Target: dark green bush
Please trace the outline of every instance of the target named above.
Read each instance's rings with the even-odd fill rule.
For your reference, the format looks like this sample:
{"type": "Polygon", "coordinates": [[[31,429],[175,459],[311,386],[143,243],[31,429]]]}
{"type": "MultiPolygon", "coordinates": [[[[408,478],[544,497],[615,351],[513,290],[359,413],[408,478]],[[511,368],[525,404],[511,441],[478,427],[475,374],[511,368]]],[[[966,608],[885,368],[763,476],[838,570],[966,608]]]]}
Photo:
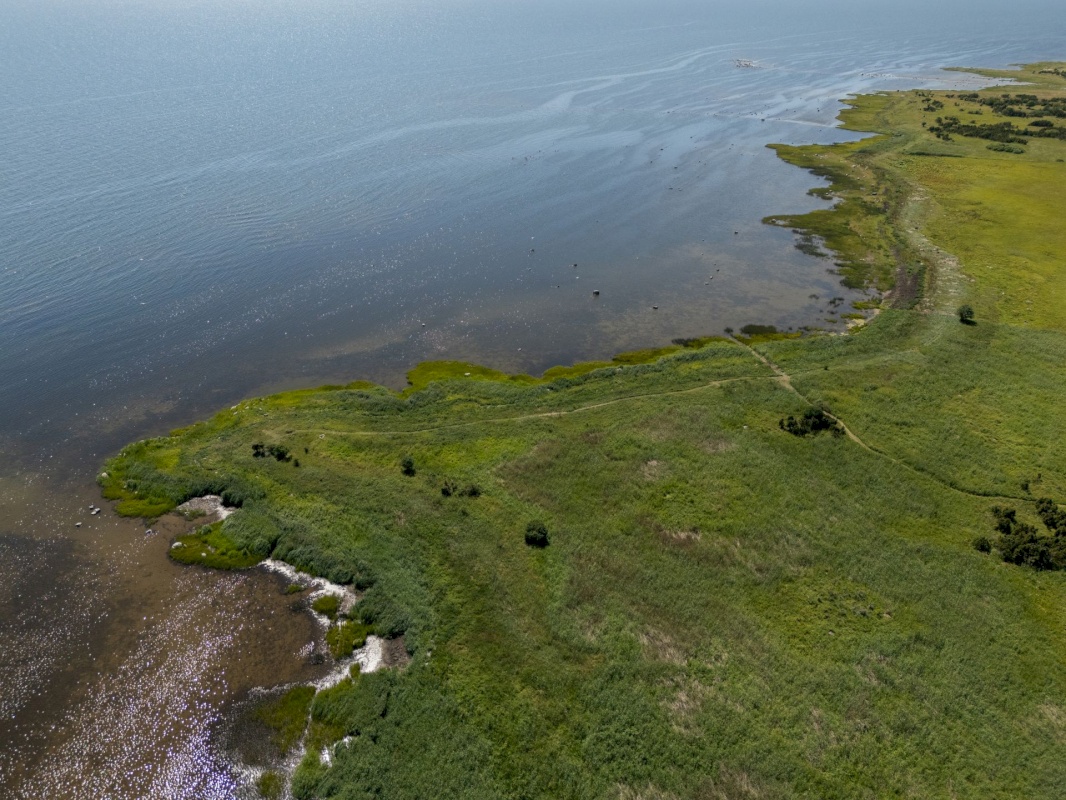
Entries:
{"type": "Polygon", "coordinates": [[[1053,500],[1049,498],[1041,498],[1036,501],[1036,507],[1037,513],[1046,528],[1052,533],[1057,536],[1066,536],[1066,511],[1059,510],[1053,500]]]}
{"type": "Polygon", "coordinates": [[[998,152],[1005,152],[1015,154],[1024,154],[1026,151],[1021,147],[1014,145],[998,143],[986,145],[986,149],[998,152]]]}
{"type": "Polygon", "coordinates": [[[409,477],[416,475],[416,470],[413,458],[410,456],[405,456],[401,462],[401,473],[409,477]]]}
{"type": "Polygon", "coordinates": [[[979,536],[974,539],[972,543],[973,546],[978,552],[987,553],[991,552],[992,547],[991,542],[986,536],[979,536]]]}
{"type": "Polygon", "coordinates": [[[529,521],[526,527],[525,534],[525,542],[528,546],[538,548],[543,548],[548,546],[549,542],[548,530],[545,524],[539,520],[529,521]]]}
{"type": "Polygon", "coordinates": [[[273,456],[278,462],[288,462],[292,460],[292,456],[286,447],[279,445],[274,445],[266,446],[261,443],[254,443],[252,446],[253,457],[258,458],[264,458],[268,456],[273,456]]]}
{"type": "Polygon", "coordinates": [[[958,308],[957,312],[959,319],[962,324],[970,325],[974,324],[974,310],[970,305],[966,304],[958,308]]]}
{"type": "MultiPolygon", "coordinates": [[[[1041,535],[1033,525],[1017,521],[1016,510],[997,506],[991,509],[996,519],[996,529],[1000,534],[997,545],[1002,554],[1004,561],[1018,565],[1028,566],[1038,570],[1053,570],[1066,569],[1066,536],[1055,536],[1041,535]]],[[[1042,510],[1054,523],[1058,524],[1058,518],[1049,515],[1059,513],[1051,501],[1046,501],[1038,505],[1038,514],[1042,510]]]]}
{"type": "Polygon", "coordinates": [[[808,409],[798,420],[792,416],[779,420],[779,428],[795,436],[803,436],[814,435],[823,431],[830,431],[837,435],[841,435],[844,431],[838,422],[821,409],[808,409]]]}

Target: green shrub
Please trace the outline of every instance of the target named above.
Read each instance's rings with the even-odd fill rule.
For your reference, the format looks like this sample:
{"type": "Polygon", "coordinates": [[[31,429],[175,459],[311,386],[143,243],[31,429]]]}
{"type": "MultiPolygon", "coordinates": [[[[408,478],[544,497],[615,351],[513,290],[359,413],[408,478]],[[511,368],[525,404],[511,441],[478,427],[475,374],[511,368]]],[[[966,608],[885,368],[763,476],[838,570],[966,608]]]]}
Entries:
{"type": "Polygon", "coordinates": [[[543,548],[548,546],[549,542],[548,530],[545,524],[537,519],[528,523],[525,530],[525,542],[528,546],[538,548],[543,548]]]}
{"type": "Polygon", "coordinates": [[[411,624],[410,599],[387,591],[380,583],[367,590],[355,608],[360,621],[371,627],[383,638],[394,638],[407,633],[411,624]]]}
{"type": "Polygon", "coordinates": [[[288,462],[292,460],[292,456],[286,447],[279,445],[274,445],[266,446],[261,443],[253,443],[252,448],[253,458],[264,458],[268,456],[274,457],[278,462],[288,462]]]}
{"type": "MultiPolygon", "coordinates": [[[[1041,535],[1035,526],[1018,521],[1015,509],[996,507],[992,511],[996,519],[996,529],[1001,534],[997,545],[1005,562],[1041,570],[1055,570],[1066,569],[1066,536],[1056,536],[1041,535]]],[[[1046,503],[1038,506],[1038,514],[1041,509],[1047,514],[1049,510],[1047,503],[1051,505],[1050,512],[1058,514],[1050,500],[1046,503]]],[[[1052,522],[1057,522],[1057,518],[1052,518],[1052,522]]]]}
{"type": "Polygon", "coordinates": [[[957,312],[959,319],[962,324],[970,325],[974,324],[974,310],[970,305],[966,304],[958,308],[957,312]]]}
{"type": "Polygon", "coordinates": [[[326,772],[326,768],[321,764],[317,753],[308,751],[297,767],[292,777],[291,792],[295,800],[310,800],[316,796],[316,786],[326,772]]]}
{"type": "Polygon", "coordinates": [[[222,528],[225,535],[236,546],[262,558],[270,556],[278,542],[281,532],[275,519],[260,506],[254,505],[244,509],[238,514],[233,514],[224,520],[222,528]]]}
{"type": "Polygon", "coordinates": [[[793,415],[779,421],[779,428],[791,434],[799,437],[814,435],[823,431],[830,431],[837,435],[841,435],[844,431],[838,422],[821,409],[807,409],[798,421],[793,415]]]}
{"type": "Polygon", "coordinates": [[[416,475],[416,470],[413,458],[410,456],[405,456],[401,462],[401,473],[409,477],[416,475]]]}
{"type": "Polygon", "coordinates": [[[993,144],[990,144],[985,147],[989,150],[999,152],[1004,152],[1014,154],[1024,154],[1026,151],[1021,147],[1014,145],[1002,143],[997,143],[993,144]]]}
{"type": "Polygon", "coordinates": [[[1066,536],[1066,511],[1059,510],[1053,500],[1049,498],[1041,498],[1036,500],[1036,510],[1038,515],[1045,526],[1048,530],[1057,536],[1066,536]]]}

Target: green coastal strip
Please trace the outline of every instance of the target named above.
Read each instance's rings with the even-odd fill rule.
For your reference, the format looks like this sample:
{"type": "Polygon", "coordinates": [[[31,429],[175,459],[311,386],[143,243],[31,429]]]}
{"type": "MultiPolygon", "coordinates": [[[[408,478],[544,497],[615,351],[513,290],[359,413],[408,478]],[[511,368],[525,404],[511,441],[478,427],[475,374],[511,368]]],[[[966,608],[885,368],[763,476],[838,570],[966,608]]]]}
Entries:
{"type": "Polygon", "coordinates": [[[1066,778],[1066,573],[1055,567],[1066,531],[1066,314],[1065,139],[1031,136],[1018,153],[988,148],[1006,128],[1060,126],[1058,117],[1001,115],[997,108],[1035,113],[1066,94],[1063,65],[1044,63],[1009,73],[1033,83],[983,90],[974,101],[953,92],[903,92],[854,99],[845,126],[877,134],[852,144],[776,149],[784,158],[827,178],[835,209],[770,220],[795,229],[801,246],[830,249],[845,281],[886,293],[878,315],[846,336],[712,338],[532,378],[449,362],[420,365],[403,393],[363,383],[253,399],[166,437],[131,445],[105,466],[104,491],[128,514],[158,515],[191,497],[214,493],[241,509],[205,533],[217,552],[274,558],[364,591],[355,621],[330,643],[346,653],[370,630],[405,641],[414,658],[405,668],[354,676],[312,698],[305,755],[291,783],[296,798],[707,798],[1060,797],[1066,778]]]}

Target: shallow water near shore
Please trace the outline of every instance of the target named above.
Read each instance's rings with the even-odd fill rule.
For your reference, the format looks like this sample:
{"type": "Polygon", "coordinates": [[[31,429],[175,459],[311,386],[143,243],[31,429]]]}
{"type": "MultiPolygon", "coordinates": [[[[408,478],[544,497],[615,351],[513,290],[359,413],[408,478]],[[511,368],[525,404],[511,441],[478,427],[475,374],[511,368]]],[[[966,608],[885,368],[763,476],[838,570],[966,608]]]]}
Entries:
{"type": "Polygon", "coordinates": [[[829,2],[725,12],[708,4],[630,4],[315,3],[168,5],[11,4],[0,12],[0,62],[11,79],[0,89],[0,268],[5,290],[0,296],[0,506],[0,797],[232,797],[236,783],[212,739],[225,713],[252,688],[321,677],[301,654],[316,630],[309,616],[291,612],[279,577],[261,571],[227,574],[178,567],[165,558],[171,532],[87,509],[101,501],[93,480],[104,458],[131,440],[165,433],[245,397],[279,389],[367,378],[400,387],[406,369],[427,358],[464,358],[509,371],[530,371],[754,323],[843,328],[827,301],[866,296],[841,287],[828,262],[795,250],[792,233],[760,224],[764,215],[805,211],[825,204],[805,193],[817,180],[778,161],[764,144],[851,139],[833,127],[841,95],[914,86],[980,85],[970,76],[937,72],[945,65],[995,66],[1061,56],[1062,16],[1036,3],[1003,13],[984,3],[915,14],[829,2]]]}
{"type": "Polygon", "coordinates": [[[308,614],[292,611],[282,577],[261,569],[225,574],[179,567],[165,558],[170,539],[180,528],[171,520],[162,520],[148,534],[143,524],[88,512],[91,492],[64,505],[36,510],[42,522],[73,518],[83,521],[75,536],[0,536],[0,580],[6,591],[1,628],[7,646],[3,652],[5,686],[0,765],[12,797],[227,797],[238,786],[212,744],[213,729],[228,706],[257,686],[319,679],[327,668],[309,661],[310,644],[322,634],[308,614]]]}

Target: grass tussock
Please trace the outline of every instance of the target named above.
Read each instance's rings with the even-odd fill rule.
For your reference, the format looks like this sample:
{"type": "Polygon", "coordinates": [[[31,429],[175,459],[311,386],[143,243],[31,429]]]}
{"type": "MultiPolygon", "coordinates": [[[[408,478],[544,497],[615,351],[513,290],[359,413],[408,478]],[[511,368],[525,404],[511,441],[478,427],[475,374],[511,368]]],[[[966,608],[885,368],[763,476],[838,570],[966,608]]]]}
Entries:
{"type": "Polygon", "coordinates": [[[253,566],[261,561],[261,557],[238,545],[225,535],[222,523],[218,522],[201,528],[194,533],[178,537],[168,552],[171,559],[185,565],[197,565],[217,569],[243,569],[253,566]]]}
{"type": "Polygon", "coordinates": [[[373,627],[356,621],[347,620],[332,626],[327,630],[326,637],[327,644],[334,659],[340,660],[351,655],[355,649],[362,647],[365,643],[368,635],[373,632],[373,627]]]}
{"type": "Polygon", "coordinates": [[[305,731],[310,706],[316,690],[309,686],[297,686],[262,704],[256,711],[256,717],[272,731],[272,743],[280,754],[288,753],[297,743],[305,731]]]}

